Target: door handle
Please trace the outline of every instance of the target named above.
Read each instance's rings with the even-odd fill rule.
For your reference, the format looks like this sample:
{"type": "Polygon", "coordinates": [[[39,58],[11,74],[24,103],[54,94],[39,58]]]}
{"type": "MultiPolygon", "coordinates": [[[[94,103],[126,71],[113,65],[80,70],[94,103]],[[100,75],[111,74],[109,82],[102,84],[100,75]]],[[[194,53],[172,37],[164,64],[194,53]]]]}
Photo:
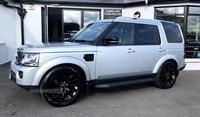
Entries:
{"type": "Polygon", "coordinates": [[[131,53],[136,52],[130,48],[129,49],[125,51],[128,53],[131,53]]]}
{"type": "Polygon", "coordinates": [[[160,47],[158,50],[160,52],[164,51],[166,50],[160,47]]]}

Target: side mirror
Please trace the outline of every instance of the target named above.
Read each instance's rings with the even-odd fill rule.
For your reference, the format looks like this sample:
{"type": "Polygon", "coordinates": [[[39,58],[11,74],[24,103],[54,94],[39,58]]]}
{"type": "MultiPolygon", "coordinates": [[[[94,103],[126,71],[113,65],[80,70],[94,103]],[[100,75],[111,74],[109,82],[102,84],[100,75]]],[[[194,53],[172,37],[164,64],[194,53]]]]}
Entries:
{"type": "Polygon", "coordinates": [[[119,38],[117,37],[105,37],[102,41],[103,45],[114,44],[119,44],[119,38]]]}

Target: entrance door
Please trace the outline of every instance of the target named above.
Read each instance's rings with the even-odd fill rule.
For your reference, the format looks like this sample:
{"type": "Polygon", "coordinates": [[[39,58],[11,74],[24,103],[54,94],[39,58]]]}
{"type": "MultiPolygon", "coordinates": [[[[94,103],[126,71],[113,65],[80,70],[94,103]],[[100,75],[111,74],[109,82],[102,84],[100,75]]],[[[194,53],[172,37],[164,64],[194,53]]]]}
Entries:
{"type": "Polygon", "coordinates": [[[200,16],[188,16],[187,30],[186,45],[186,57],[189,58],[199,58],[200,56],[197,54],[200,53],[200,16]]]}

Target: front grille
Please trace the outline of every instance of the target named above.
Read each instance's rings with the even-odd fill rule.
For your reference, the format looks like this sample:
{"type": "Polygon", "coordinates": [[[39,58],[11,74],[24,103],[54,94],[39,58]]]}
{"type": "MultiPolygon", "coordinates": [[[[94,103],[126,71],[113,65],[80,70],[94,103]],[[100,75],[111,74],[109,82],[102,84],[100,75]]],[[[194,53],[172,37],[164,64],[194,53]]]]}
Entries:
{"type": "Polygon", "coordinates": [[[18,65],[20,65],[23,58],[24,58],[24,54],[20,51],[17,51],[16,56],[15,60],[16,58],[16,62],[14,62],[18,65]]]}

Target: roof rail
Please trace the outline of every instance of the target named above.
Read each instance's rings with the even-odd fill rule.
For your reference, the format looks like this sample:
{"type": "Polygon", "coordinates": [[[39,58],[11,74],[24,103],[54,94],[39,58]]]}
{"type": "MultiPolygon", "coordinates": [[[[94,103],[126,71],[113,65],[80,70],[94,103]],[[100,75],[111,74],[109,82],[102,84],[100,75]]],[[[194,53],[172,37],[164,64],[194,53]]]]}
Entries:
{"type": "Polygon", "coordinates": [[[137,18],[131,17],[119,16],[120,17],[116,17],[113,21],[120,20],[121,19],[134,20],[139,19],[137,18]]]}

